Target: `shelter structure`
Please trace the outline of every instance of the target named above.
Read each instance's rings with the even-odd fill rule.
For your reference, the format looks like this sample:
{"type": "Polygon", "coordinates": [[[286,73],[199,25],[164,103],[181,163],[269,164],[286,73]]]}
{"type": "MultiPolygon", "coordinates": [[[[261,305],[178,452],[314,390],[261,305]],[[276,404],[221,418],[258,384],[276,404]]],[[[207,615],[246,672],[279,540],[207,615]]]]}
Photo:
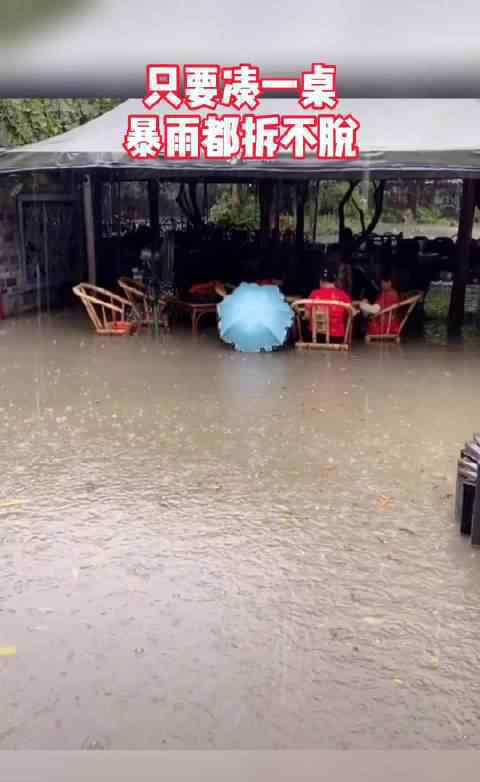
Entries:
{"type": "MultiPolygon", "coordinates": [[[[340,179],[352,181],[373,178],[384,180],[403,178],[448,179],[463,179],[463,189],[457,248],[457,260],[450,315],[450,331],[458,330],[463,322],[465,289],[468,277],[469,257],[475,206],[479,203],[480,153],[480,100],[416,100],[393,99],[342,100],[337,109],[342,115],[353,114],[361,124],[357,137],[361,155],[355,160],[320,160],[313,153],[300,160],[294,160],[288,151],[271,161],[234,160],[230,161],[194,160],[167,161],[162,157],[138,163],[130,159],[122,147],[130,114],[171,113],[171,109],[162,103],[152,112],[146,111],[141,100],[131,99],[101,117],[64,134],[39,143],[18,148],[0,150],[0,182],[23,175],[68,176],[72,184],[70,198],[78,194],[83,221],[89,282],[96,283],[98,224],[98,189],[105,180],[147,180],[152,228],[158,227],[158,181],[201,182],[243,182],[292,181],[300,184],[308,180],[340,179]]],[[[306,113],[293,98],[263,100],[256,113],[289,115],[306,113]]],[[[20,260],[26,267],[25,225],[19,224],[20,260]]],[[[42,193],[36,193],[36,206],[42,202],[42,193]]],[[[192,113],[182,107],[178,113],[192,113]]]]}

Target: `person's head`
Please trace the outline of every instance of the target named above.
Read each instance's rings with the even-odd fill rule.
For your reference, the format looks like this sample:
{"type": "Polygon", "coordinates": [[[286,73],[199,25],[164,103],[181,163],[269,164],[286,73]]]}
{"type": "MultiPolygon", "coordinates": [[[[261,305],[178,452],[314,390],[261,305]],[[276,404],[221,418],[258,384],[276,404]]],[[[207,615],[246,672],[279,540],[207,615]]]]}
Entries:
{"type": "Polygon", "coordinates": [[[336,247],[331,248],[327,255],[323,268],[321,276],[321,281],[323,281],[330,285],[336,282],[342,260],[342,256],[338,248],[336,247]]]}
{"type": "Polygon", "coordinates": [[[338,268],[336,264],[332,262],[330,257],[325,264],[322,271],[320,279],[320,285],[324,287],[330,287],[335,284],[337,278],[338,268]]]}
{"type": "Polygon", "coordinates": [[[381,278],[381,287],[383,291],[387,291],[391,290],[393,286],[392,281],[392,276],[389,270],[386,270],[382,273],[381,278]]]}

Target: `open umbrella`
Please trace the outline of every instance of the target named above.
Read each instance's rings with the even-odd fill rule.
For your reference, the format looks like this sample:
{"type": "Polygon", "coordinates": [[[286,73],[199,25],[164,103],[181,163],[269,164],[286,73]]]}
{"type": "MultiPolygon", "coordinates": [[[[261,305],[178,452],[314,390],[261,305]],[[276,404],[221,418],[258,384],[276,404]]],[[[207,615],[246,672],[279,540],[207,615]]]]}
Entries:
{"type": "Polygon", "coordinates": [[[256,284],[243,283],[230,295],[225,297],[223,301],[217,307],[219,318],[218,328],[221,339],[232,345],[241,352],[250,352],[271,351],[275,348],[283,345],[294,318],[294,314],[278,288],[273,285],[260,286],[256,284]]]}

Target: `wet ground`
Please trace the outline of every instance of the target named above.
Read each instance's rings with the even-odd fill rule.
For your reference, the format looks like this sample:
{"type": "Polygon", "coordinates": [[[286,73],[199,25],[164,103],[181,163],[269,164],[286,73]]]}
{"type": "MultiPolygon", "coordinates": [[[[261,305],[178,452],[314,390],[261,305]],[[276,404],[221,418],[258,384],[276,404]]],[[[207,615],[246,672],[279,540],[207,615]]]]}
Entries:
{"type": "Polygon", "coordinates": [[[208,328],[196,342],[181,328],[165,339],[94,337],[84,317],[7,320],[0,328],[0,647],[16,645],[16,655],[0,657],[0,749],[309,748],[480,748],[480,554],[460,537],[452,519],[455,463],[460,445],[479,427],[480,353],[475,345],[356,346],[351,355],[285,352],[271,355],[241,355],[223,346],[208,328]]]}

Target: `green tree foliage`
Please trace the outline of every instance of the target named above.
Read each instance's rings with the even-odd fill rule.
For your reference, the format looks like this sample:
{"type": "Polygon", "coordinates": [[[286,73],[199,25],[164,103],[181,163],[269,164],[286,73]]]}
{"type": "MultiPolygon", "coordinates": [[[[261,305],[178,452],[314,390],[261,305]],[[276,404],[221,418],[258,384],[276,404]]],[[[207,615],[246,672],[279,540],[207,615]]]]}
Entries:
{"type": "Polygon", "coordinates": [[[209,220],[227,228],[239,228],[252,230],[258,227],[258,209],[256,193],[254,188],[247,186],[240,186],[240,191],[237,198],[231,187],[226,187],[218,196],[215,205],[210,209],[209,220]]]}
{"type": "Polygon", "coordinates": [[[109,98],[97,98],[93,99],[0,99],[0,146],[21,145],[34,143],[65,132],[85,123],[112,109],[122,101],[109,98]]]}
{"type": "Polygon", "coordinates": [[[40,26],[54,22],[58,17],[78,11],[82,8],[82,0],[65,0],[61,3],[56,0],[7,0],[2,3],[1,13],[0,38],[7,39],[36,30],[40,26]]]}
{"type": "MultiPolygon", "coordinates": [[[[215,205],[211,208],[209,218],[212,222],[220,224],[226,227],[236,227],[250,229],[258,228],[259,209],[255,187],[242,185],[237,200],[234,195],[231,186],[221,187],[215,205]]],[[[319,208],[318,212],[319,224],[324,225],[325,221],[332,224],[332,231],[336,223],[338,206],[342,197],[348,189],[348,182],[323,181],[320,186],[319,195],[319,208]]],[[[283,182],[280,195],[280,209],[281,217],[280,221],[282,229],[295,227],[296,202],[294,185],[283,182]]],[[[348,201],[345,212],[351,223],[359,228],[358,213],[352,203],[348,201]]],[[[308,211],[313,211],[313,203],[315,196],[313,184],[311,183],[307,204],[307,213],[306,220],[309,224],[311,216],[308,211]]],[[[361,196],[357,199],[365,208],[367,216],[371,215],[361,196]]]]}

